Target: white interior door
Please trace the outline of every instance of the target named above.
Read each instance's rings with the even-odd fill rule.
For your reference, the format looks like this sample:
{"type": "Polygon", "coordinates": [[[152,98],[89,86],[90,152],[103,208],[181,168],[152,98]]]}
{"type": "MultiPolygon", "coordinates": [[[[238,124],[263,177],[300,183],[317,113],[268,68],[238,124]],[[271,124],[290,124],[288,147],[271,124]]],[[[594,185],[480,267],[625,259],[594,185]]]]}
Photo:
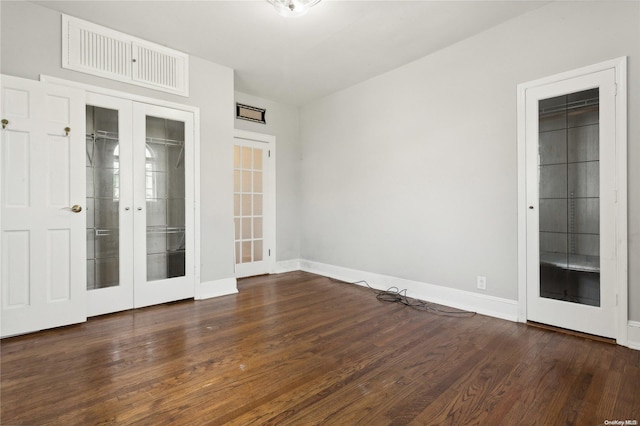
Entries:
{"type": "Polygon", "coordinates": [[[85,158],[87,182],[86,196],[87,214],[86,228],[87,236],[87,313],[89,317],[133,308],[133,201],[132,114],[132,102],[124,99],[87,92],[86,107],[86,153],[85,158]]]}
{"type": "Polygon", "coordinates": [[[613,68],[590,74],[528,89],[525,96],[526,112],[527,250],[527,319],[560,327],[606,337],[616,337],[616,307],[615,294],[616,272],[616,185],[615,102],[615,73],[613,68]]]}
{"type": "Polygon", "coordinates": [[[195,287],[194,252],[194,223],[195,217],[194,190],[195,186],[194,165],[194,113],[134,102],[133,111],[133,124],[134,200],[133,204],[134,228],[133,240],[134,256],[134,306],[139,307],[194,297],[195,287]]]}
{"type": "Polygon", "coordinates": [[[84,127],[84,91],[2,75],[2,208],[1,212],[2,230],[2,337],[86,321],[85,285],[86,269],[85,218],[84,127]]]}
{"type": "Polygon", "coordinates": [[[275,215],[274,209],[273,170],[274,150],[269,138],[264,135],[253,135],[246,133],[235,136],[234,151],[234,205],[236,277],[255,276],[272,272],[273,262],[275,215]]]}

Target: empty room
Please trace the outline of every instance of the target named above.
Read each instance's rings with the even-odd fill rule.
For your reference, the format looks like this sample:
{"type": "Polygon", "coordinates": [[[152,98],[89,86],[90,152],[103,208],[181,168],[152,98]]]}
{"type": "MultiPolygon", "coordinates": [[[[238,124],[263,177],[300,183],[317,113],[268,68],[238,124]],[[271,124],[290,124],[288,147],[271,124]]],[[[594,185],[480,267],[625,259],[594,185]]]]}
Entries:
{"type": "Polygon", "coordinates": [[[1,142],[0,157],[0,425],[174,424],[179,425],[638,425],[640,411],[640,0],[440,0],[43,0],[0,1],[1,142]]]}

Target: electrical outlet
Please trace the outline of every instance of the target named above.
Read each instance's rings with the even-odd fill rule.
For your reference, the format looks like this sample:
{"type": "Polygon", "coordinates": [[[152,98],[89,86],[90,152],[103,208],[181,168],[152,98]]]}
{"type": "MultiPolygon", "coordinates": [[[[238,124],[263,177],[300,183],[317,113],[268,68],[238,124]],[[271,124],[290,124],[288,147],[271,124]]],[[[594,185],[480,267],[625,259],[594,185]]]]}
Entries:
{"type": "Polygon", "coordinates": [[[477,288],[482,290],[486,290],[486,277],[482,276],[477,276],[477,288]]]}

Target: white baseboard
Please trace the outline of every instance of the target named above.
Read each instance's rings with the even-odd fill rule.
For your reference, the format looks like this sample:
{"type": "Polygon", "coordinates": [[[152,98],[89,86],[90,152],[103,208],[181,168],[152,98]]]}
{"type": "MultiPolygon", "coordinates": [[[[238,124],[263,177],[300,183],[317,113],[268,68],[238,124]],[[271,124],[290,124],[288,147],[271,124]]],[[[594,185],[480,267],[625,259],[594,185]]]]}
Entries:
{"type": "Polygon", "coordinates": [[[374,289],[385,290],[393,286],[403,289],[407,289],[407,296],[413,298],[456,308],[475,312],[485,315],[512,321],[518,321],[518,301],[506,299],[425,283],[377,274],[305,260],[299,260],[300,270],[333,278],[352,283],[357,281],[364,280],[374,289]]]}
{"type": "Polygon", "coordinates": [[[640,322],[636,321],[628,321],[627,342],[627,346],[632,349],[640,350],[640,322]]]}
{"type": "Polygon", "coordinates": [[[277,274],[289,272],[297,271],[301,270],[300,265],[300,259],[291,259],[293,260],[278,261],[275,265],[274,271],[273,273],[277,274]]]}
{"type": "MultiPolygon", "coordinates": [[[[277,262],[274,273],[285,273],[299,270],[333,278],[350,283],[362,280],[366,281],[371,287],[380,290],[385,290],[393,286],[403,289],[407,289],[407,296],[413,298],[456,308],[475,312],[485,315],[516,322],[518,321],[518,301],[507,299],[415,281],[342,267],[301,259],[290,260],[277,262]]],[[[627,338],[626,346],[632,349],[640,350],[640,321],[628,321],[627,338]]]]}
{"type": "Polygon", "coordinates": [[[235,277],[232,277],[223,279],[200,283],[200,285],[196,287],[196,294],[194,299],[199,300],[215,297],[238,293],[237,285],[237,281],[235,277]]]}

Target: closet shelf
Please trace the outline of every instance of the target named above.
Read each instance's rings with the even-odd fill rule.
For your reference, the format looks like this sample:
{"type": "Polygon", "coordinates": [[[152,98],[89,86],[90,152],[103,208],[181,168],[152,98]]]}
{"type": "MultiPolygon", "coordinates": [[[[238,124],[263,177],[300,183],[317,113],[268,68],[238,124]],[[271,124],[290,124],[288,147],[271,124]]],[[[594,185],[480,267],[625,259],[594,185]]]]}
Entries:
{"type": "Polygon", "coordinates": [[[174,146],[184,146],[184,141],[169,139],[164,138],[146,137],[146,143],[151,144],[158,144],[174,146]]]}
{"type": "Polygon", "coordinates": [[[86,136],[87,138],[96,139],[102,139],[118,141],[119,140],[119,136],[117,132],[112,132],[106,131],[98,130],[93,133],[87,133],[86,136]]]}
{"type": "Polygon", "coordinates": [[[150,251],[147,253],[147,257],[163,254],[183,254],[187,251],[183,248],[179,249],[173,250],[168,249],[166,250],[150,251]]]}
{"type": "Polygon", "coordinates": [[[539,111],[539,115],[544,115],[551,114],[568,110],[572,110],[582,108],[597,106],[599,105],[599,97],[595,97],[593,98],[580,100],[569,102],[563,104],[550,106],[546,108],[541,108],[539,111]]]}
{"type": "Polygon", "coordinates": [[[185,227],[172,227],[160,225],[161,226],[147,226],[147,234],[169,234],[184,233],[185,231],[185,227]]]}
{"type": "Polygon", "coordinates": [[[108,236],[112,234],[113,233],[119,233],[119,229],[117,228],[92,228],[90,227],[86,229],[88,230],[92,230],[97,237],[104,236],[108,236]]]}

